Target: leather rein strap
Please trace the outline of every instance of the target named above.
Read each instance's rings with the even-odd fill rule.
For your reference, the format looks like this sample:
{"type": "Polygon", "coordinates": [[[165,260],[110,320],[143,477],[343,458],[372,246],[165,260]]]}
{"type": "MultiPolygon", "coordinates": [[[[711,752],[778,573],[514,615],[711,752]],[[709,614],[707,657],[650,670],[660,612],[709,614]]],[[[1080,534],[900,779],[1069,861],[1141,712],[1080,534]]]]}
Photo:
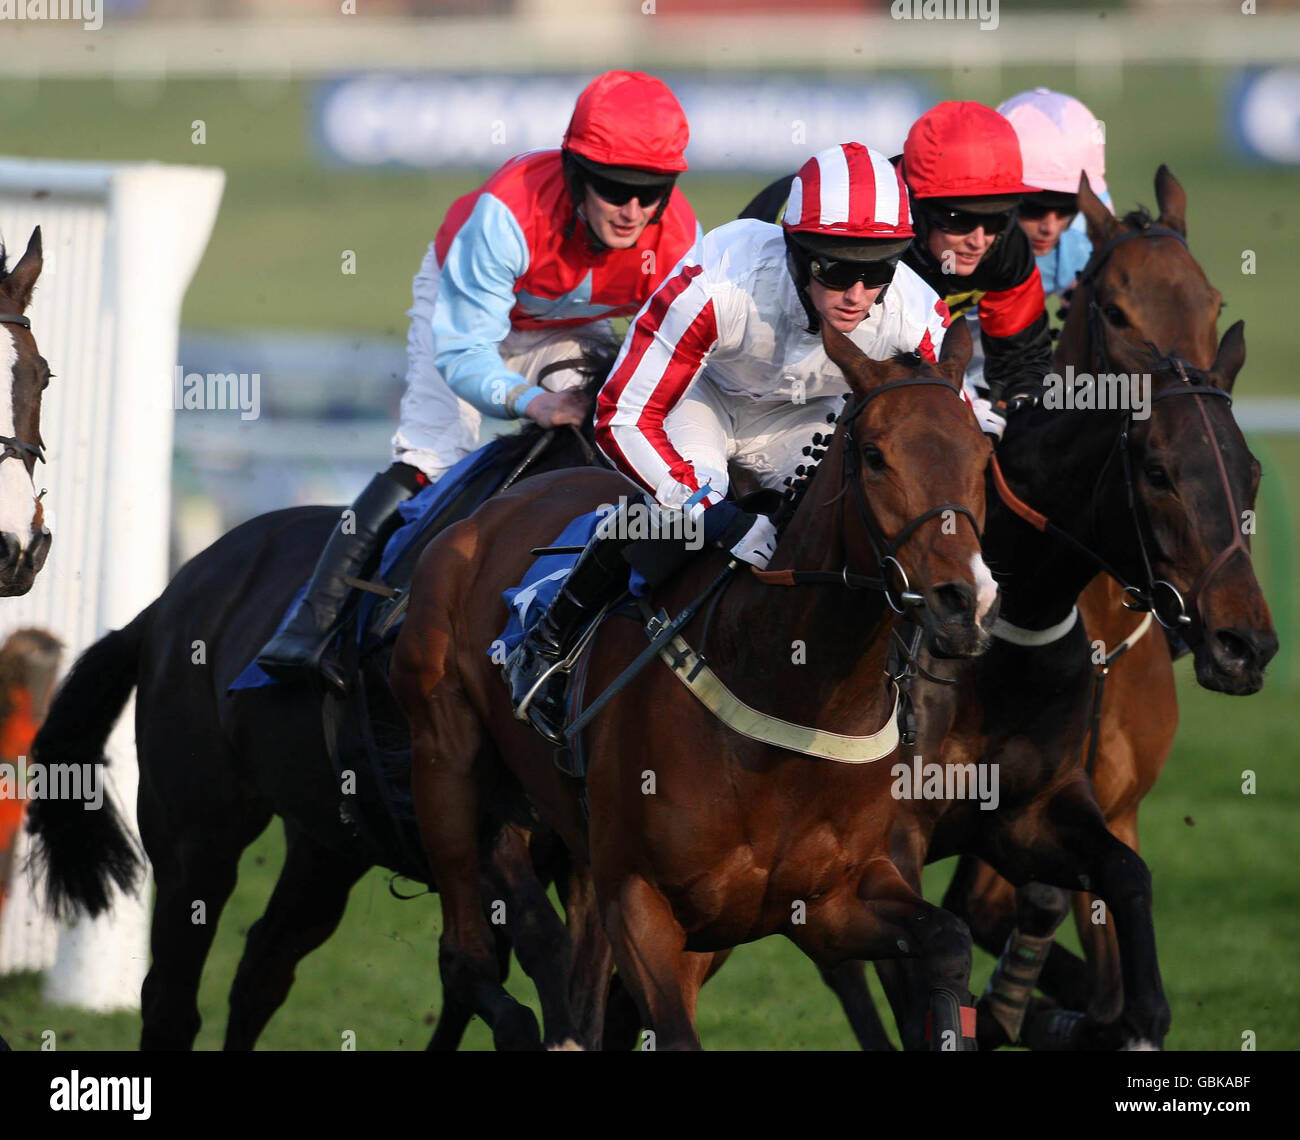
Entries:
{"type": "Polygon", "coordinates": [[[917,386],[940,386],[959,395],[950,383],[937,377],[914,377],[885,384],[867,393],[843,412],[840,421],[844,427],[842,446],[843,478],[841,489],[832,502],[842,496],[849,487],[853,488],[858,513],[880,572],[878,576],[866,575],[848,570],[847,563],[841,571],[805,570],[790,569],[771,571],[750,567],[754,576],[766,585],[793,586],[808,584],[839,584],[851,589],[882,589],[889,606],[901,615],[907,608],[923,604],[921,595],[911,590],[907,574],[896,556],[898,551],[924,523],[949,511],[964,515],[979,536],[978,522],[968,507],[957,503],[940,503],[909,521],[891,540],[885,537],[868,505],[859,475],[860,459],[853,435],[853,423],[872,400],[888,391],[917,386]],[[891,575],[902,582],[891,581],[891,575]]]}

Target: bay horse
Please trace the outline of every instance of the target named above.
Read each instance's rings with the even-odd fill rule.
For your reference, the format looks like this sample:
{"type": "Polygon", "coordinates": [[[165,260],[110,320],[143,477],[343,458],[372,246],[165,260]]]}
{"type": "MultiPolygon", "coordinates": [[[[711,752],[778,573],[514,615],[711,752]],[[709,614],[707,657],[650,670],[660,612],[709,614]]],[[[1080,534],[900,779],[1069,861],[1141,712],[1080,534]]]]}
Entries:
{"type": "MultiPolygon", "coordinates": [[[[1249,561],[1249,536],[1229,514],[1253,507],[1260,469],[1222,401],[1206,400],[1214,428],[1192,421],[1169,468],[1178,495],[1187,484],[1202,487],[1203,506],[1220,530],[1201,557],[1177,568],[1191,610],[1186,632],[1169,639],[1155,631],[1137,640],[1110,668],[1096,732],[1093,786],[1111,832],[1136,851],[1138,847],[1137,808],[1156,780],[1172,748],[1178,721],[1171,643],[1194,652],[1196,678],[1203,687],[1239,696],[1259,691],[1264,668],[1277,650],[1277,638],[1249,561]],[[1221,488],[1216,495],[1216,454],[1221,455],[1231,476],[1230,503],[1221,488]],[[1213,568],[1202,561],[1205,553],[1243,556],[1213,568]]],[[[1113,217],[1084,184],[1079,198],[1094,249],[1103,254],[1077,290],[1054,360],[1058,371],[1068,364],[1088,373],[1131,366],[1149,345],[1202,369],[1214,369],[1224,390],[1231,393],[1238,363],[1229,376],[1215,367],[1216,324],[1223,302],[1186,246],[1186,194],[1171,172],[1162,165],[1154,178],[1159,215],[1154,221],[1139,212],[1121,221],[1113,217]]],[[[1086,891],[1074,894],[1076,924],[1087,963],[1052,942],[1039,980],[1042,990],[1070,1010],[1088,1010],[1090,1021],[1114,1022],[1123,1002],[1123,984],[1114,924],[1093,922],[1093,897],[1086,891]]],[[[962,862],[945,903],[968,917],[977,943],[995,953],[1017,932],[1015,890],[989,867],[962,862]]],[[[1124,591],[1104,574],[1081,593],[1078,609],[1091,637],[1112,651],[1135,632],[1139,618],[1123,607],[1124,591]]],[[[1058,896],[1033,925],[1041,933],[1069,903],[1058,896]]]]}
{"type": "Polygon", "coordinates": [[[0,245],[0,596],[19,596],[29,592],[48,555],[52,536],[45,524],[43,506],[33,480],[36,460],[44,461],[40,427],[42,394],[52,375],[37,346],[26,312],[43,265],[41,231],[39,226],[34,229],[24,253],[12,269],[7,269],[4,248],[0,245]]]}
{"type": "MultiPolygon", "coordinates": [[[[391,681],[412,729],[413,791],[430,864],[442,890],[445,924],[439,953],[445,992],[468,993],[500,1043],[529,1044],[514,1000],[501,987],[491,929],[481,906],[478,875],[486,791],[511,784],[549,820],[577,861],[589,863],[600,922],[621,975],[660,1048],[697,1048],[695,997],[714,951],[780,932],[823,967],[852,958],[915,957],[923,963],[936,1048],[970,1044],[969,946],[963,925],[919,896],[891,844],[891,772],[888,763],[841,764],[796,753],[734,732],[683,690],[677,675],[654,664],[609,703],[587,729],[589,818],[572,778],[554,764],[552,747],[512,715],[506,687],[486,651],[506,623],[502,591],[518,582],[530,563],[528,548],[546,545],[573,518],[634,491],[620,475],[585,470],[527,479],[432,541],[418,566],[408,618],[392,656],[391,681]]],[[[964,656],[984,651],[997,599],[978,547],[989,445],[957,390],[971,350],[964,327],[949,331],[938,366],[872,361],[829,326],[822,331],[827,354],[842,370],[852,393],[820,463],[781,538],[769,570],[727,578],[729,558],[721,551],[703,553],[653,599],[675,614],[723,576],[708,635],[708,664],[740,700],[771,716],[847,736],[893,730],[895,698],[884,669],[896,613],[882,596],[849,590],[861,568],[888,574],[884,556],[893,556],[925,603],[924,623],[945,653],[964,656]]],[[[598,693],[646,646],[638,625],[613,617],[594,636],[587,685],[598,693]]]]}
{"type": "MultiPolygon", "coordinates": [[[[105,764],[104,743],[135,689],[140,833],[158,885],[151,927],[152,964],[142,989],[142,1049],[190,1049],[201,1025],[197,1004],[199,980],[222,909],[234,888],[240,855],[277,814],[285,824],[286,858],[264,913],[251,927],[231,991],[224,1048],[249,1050],[291,989],[297,963],[338,928],[351,887],[376,861],[340,817],[340,788],[331,765],[322,720],[322,694],[311,684],[280,684],[228,693],[228,687],[268,640],[339,518],[339,508],[316,506],[273,511],[238,526],[181,567],[159,598],[122,629],[111,632],[85,651],[64,680],[33,746],[33,758],[45,763],[105,764]],[[192,902],[206,901],[207,922],[192,923],[192,902]]],[[[60,916],[99,915],[110,909],[113,885],[129,892],[138,888],[141,856],[109,800],[92,813],[75,801],[43,800],[31,805],[35,865],[44,875],[48,908],[60,916]]],[[[547,433],[531,423],[501,444],[493,470],[516,473],[530,456],[536,471],[579,466],[591,455],[590,431],[547,433]]],[[[530,915],[528,899],[516,907],[513,884],[530,851],[509,835],[491,865],[496,893],[512,900],[510,934],[523,960],[549,962],[553,929],[530,915]]],[[[439,1019],[433,1042],[454,1047],[465,1027],[453,1017],[439,1019]]],[[[591,357],[589,390],[602,379],[611,360],[591,357]]]]}

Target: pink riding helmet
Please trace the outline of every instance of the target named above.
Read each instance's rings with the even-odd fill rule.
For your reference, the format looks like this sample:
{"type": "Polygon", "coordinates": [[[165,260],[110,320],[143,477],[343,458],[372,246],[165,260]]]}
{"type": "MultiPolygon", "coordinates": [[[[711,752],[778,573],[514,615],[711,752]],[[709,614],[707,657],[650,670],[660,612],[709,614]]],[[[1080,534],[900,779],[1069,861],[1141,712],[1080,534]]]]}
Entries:
{"type": "Polygon", "coordinates": [[[1092,191],[1100,195],[1106,191],[1105,179],[1104,128],[1083,103],[1071,96],[1040,87],[1013,96],[996,109],[1013,124],[1021,145],[1025,183],[1042,190],[1073,194],[1078,192],[1080,171],[1086,171],[1092,191]]]}

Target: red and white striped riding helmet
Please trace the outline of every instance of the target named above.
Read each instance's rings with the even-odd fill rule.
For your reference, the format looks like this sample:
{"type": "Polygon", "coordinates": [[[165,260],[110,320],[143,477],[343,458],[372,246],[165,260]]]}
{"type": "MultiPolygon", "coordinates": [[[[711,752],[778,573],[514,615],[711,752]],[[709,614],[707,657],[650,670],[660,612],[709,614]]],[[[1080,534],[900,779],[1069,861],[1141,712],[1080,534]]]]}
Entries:
{"type": "Polygon", "coordinates": [[[819,152],[804,164],[793,179],[782,223],[788,232],[846,239],[889,241],[904,241],[913,237],[908,195],[902,176],[884,155],[859,143],[850,141],[819,152]]]}

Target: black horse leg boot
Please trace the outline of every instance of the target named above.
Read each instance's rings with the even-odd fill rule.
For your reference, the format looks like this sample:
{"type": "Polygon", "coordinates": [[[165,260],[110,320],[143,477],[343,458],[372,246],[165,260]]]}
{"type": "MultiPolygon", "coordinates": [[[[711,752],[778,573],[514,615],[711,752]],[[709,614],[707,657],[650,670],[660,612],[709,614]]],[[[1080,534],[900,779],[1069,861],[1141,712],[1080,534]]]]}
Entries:
{"type": "Polygon", "coordinates": [[[344,579],[361,576],[400,520],[396,513],[398,505],[413,495],[418,488],[415,470],[396,463],[389,470],[374,476],[333,530],[318,561],[307,590],[283,629],[268,642],[257,659],[258,665],[278,680],[306,679],[316,674],[341,691],[347,686],[338,662],[328,651],[351,589],[344,579]]]}
{"type": "Polygon", "coordinates": [[[630,541],[624,537],[605,537],[598,528],[546,611],[505,662],[505,677],[511,688],[511,700],[519,719],[527,719],[548,740],[562,745],[564,671],[559,668],[579,633],[603,606],[617,598],[628,587],[629,565],[621,555],[630,541]]]}

